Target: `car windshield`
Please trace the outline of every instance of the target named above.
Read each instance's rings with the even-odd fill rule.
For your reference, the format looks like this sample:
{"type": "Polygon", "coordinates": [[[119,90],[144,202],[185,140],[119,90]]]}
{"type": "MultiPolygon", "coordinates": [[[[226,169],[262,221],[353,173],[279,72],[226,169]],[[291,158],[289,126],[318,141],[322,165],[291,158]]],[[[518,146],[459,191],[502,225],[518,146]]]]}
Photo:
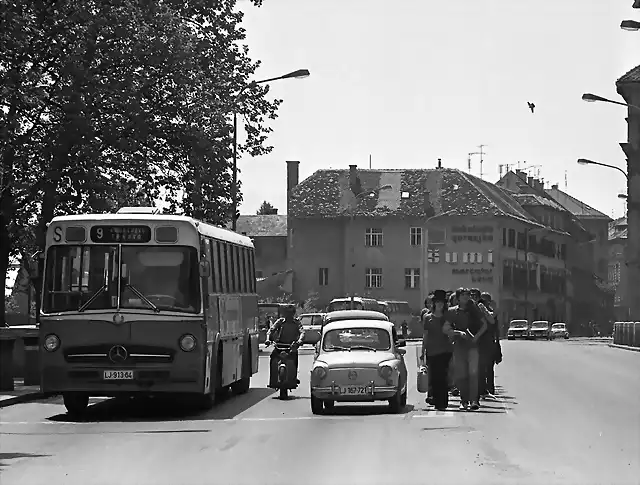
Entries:
{"type": "Polygon", "coordinates": [[[549,323],[544,321],[540,321],[538,322],[533,322],[532,327],[535,328],[547,328],[549,324],[547,324],[549,323]]]}
{"type": "Polygon", "coordinates": [[[329,304],[328,311],[329,312],[354,309],[361,310],[363,309],[363,304],[359,301],[354,301],[352,309],[352,302],[349,300],[341,300],[339,301],[334,301],[329,304]]]}
{"type": "Polygon", "coordinates": [[[86,245],[82,246],[59,246],[51,247],[48,254],[44,290],[43,311],[47,313],[108,309],[125,308],[138,308],[156,311],[167,310],[185,312],[198,312],[200,308],[200,291],[197,255],[195,248],[181,247],[130,246],[123,245],[121,254],[117,245],[86,245]],[[118,283],[120,283],[120,295],[118,295],[118,283]]]}
{"type": "Polygon", "coordinates": [[[391,340],[389,332],[385,329],[364,327],[353,328],[337,329],[328,331],[325,335],[323,341],[323,348],[325,351],[348,350],[389,350],[391,346],[391,340]]]}
{"type": "Polygon", "coordinates": [[[565,324],[555,324],[551,327],[554,329],[563,329],[565,328],[565,324]]]}
{"type": "Polygon", "coordinates": [[[304,315],[300,317],[301,323],[305,326],[311,326],[313,325],[318,326],[322,325],[322,315],[304,315]]]}
{"type": "Polygon", "coordinates": [[[510,327],[513,328],[525,328],[527,327],[527,323],[523,321],[513,321],[515,322],[511,322],[510,327]]]}

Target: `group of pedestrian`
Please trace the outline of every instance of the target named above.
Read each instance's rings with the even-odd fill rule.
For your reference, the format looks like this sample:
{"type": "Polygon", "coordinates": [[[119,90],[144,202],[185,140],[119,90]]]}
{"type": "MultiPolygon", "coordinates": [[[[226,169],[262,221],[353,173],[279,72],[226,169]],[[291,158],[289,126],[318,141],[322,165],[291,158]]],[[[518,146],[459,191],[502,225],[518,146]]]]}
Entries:
{"type": "Polygon", "coordinates": [[[422,360],[429,377],[429,390],[426,401],[440,411],[447,409],[449,404],[449,394],[460,395],[460,410],[479,410],[481,398],[495,398],[494,366],[502,361],[497,314],[494,301],[489,293],[481,293],[479,289],[460,288],[454,292],[435,290],[425,301],[425,307],[421,313],[423,328],[422,360]]]}

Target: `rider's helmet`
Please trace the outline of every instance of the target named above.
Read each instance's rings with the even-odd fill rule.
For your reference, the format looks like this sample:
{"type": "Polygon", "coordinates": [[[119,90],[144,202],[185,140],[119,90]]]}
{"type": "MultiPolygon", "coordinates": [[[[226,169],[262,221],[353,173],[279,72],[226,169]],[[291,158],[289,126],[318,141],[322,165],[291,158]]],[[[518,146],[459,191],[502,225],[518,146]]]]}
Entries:
{"type": "Polygon", "coordinates": [[[284,305],[281,309],[281,313],[283,317],[295,317],[296,311],[296,309],[295,305],[291,304],[286,304],[288,305],[284,305]]]}

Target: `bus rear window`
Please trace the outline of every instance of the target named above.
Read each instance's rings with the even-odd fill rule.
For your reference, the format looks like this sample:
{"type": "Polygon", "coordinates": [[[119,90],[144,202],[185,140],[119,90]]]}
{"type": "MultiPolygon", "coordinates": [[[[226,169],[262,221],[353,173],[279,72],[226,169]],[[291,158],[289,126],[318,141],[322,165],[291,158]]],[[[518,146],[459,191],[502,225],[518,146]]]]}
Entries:
{"type": "Polygon", "coordinates": [[[328,308],[328,312],[338,311],[343,310],[349,310],[354,309],[359,310],[363,310],[363,304],[359,301],[354,301],[352,306],[352,302],[348,300],[343,300],[341,301],[335,301],[330,303],[328,308]]]}

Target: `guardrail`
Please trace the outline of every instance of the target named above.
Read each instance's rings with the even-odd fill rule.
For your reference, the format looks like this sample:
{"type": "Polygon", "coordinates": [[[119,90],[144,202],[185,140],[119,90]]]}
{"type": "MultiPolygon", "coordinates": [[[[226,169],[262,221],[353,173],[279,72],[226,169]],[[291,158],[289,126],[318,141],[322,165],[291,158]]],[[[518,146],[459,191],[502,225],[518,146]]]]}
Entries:
{"type": "Polygon", "coordinates": [[[640,322],[632,322],[614,322],[613,343],[615,344],[636,347],[640,347],[640,322]]]}

